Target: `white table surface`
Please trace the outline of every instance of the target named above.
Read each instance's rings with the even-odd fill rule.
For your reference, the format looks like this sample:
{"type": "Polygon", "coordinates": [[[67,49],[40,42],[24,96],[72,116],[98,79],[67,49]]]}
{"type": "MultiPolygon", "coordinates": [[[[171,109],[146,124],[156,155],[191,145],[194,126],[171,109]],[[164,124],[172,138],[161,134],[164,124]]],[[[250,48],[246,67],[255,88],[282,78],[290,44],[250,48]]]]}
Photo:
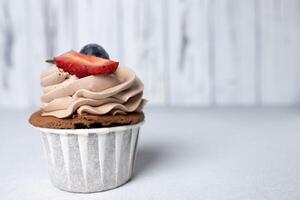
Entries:
{"type": "Polygon", "coordinates": [[[38,132],[28,125],[27,120],[29,112],[1,110],[0,121],[1,142],[0,149],[0,200],[40,200],[99,199],[103,200],[124,199],[137,199],[190,200],[201,199],[218,200],[222,199],[235,200],[276,200],[295,200],[300,198],[300,108],[273,108],[231,109],[227,108],[211,109],[169,109],[155,108],[147,110],[147,120],[141,132],[138,155],[134,177],[130,182],[119,188],[101,193],[87,194],[76,194],[61,191],[52,186],[48,177],[42,146],[38,132]]]}

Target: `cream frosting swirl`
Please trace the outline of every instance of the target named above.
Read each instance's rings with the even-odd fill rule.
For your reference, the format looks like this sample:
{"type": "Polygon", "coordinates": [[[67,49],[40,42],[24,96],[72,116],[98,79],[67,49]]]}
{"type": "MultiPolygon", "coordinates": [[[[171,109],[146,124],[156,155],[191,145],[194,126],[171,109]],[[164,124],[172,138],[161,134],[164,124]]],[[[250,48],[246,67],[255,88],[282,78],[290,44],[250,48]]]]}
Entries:
{"type": "Polygon", "coordinates": [[[130,68],[119,66],[117,70],[113,73],[108,75],[93,75],[82,78],[79,78],[66,72],[64,72],[53,65],[44,71],[41,76],[41,83],[43,94],[41,98],[41,104],[42,116],[53,116],[59,118],[66,118],[77,112],[79,114],[85,113],[99,115],[110,114],[114,115],[119,114],[124,114],[132,112],[141,112],[146,101],[142,98],[144,85],[130,68]]]}

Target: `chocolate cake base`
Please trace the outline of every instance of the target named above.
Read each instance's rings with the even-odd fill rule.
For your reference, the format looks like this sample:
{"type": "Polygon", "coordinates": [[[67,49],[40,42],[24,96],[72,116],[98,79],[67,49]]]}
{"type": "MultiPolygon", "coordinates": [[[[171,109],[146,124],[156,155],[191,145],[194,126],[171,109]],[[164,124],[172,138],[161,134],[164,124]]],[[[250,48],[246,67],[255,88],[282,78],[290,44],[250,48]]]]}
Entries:
{"type": "Polygon", "coordinates": [[[36,127],[44,128],[61,129],[76,129],[93,128],[116,127],[114,126],[131,125],[136,124],[144,120],[144,113],[131,113],[124,115],[97,115],[83,114],[81,115],[75,114],[71,117],[62,119],[51,116],[41,116],[41,110],[32,114],[29,120],[30,124],[36,127]]]}

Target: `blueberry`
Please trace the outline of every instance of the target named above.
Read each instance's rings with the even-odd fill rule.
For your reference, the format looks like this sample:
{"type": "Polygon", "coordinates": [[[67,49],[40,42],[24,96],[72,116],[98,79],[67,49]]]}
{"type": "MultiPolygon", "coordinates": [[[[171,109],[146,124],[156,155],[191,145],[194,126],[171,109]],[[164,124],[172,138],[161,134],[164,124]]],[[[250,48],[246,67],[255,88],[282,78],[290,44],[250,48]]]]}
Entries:
{"type": "Polygon", "coordinates": [[[97,44],[88,44],[84,46],[80,51],[80,53],[88,55],[94,55],[92,56],[100,57],[105,59],[109,59],[109,55],[108,54],[103,47],[97,44]]]}

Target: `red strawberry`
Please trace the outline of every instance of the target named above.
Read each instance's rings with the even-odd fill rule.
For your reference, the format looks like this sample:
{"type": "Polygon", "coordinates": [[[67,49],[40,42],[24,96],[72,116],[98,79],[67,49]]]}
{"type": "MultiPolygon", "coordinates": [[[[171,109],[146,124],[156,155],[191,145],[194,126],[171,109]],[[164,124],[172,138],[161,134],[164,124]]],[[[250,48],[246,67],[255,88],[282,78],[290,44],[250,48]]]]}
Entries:
{"type": "Polygon", "coordinates": [[[54,57],[53,61],[57,66],[59,68],[72,75],[76,75],[77,77],[82,78],[91,75],[105,74],[109,74],[115,72],[119,64],[119,63],[114,61],[94,56],[82,54],[75,51],[71,51],[56,57],[54,57]]]}

